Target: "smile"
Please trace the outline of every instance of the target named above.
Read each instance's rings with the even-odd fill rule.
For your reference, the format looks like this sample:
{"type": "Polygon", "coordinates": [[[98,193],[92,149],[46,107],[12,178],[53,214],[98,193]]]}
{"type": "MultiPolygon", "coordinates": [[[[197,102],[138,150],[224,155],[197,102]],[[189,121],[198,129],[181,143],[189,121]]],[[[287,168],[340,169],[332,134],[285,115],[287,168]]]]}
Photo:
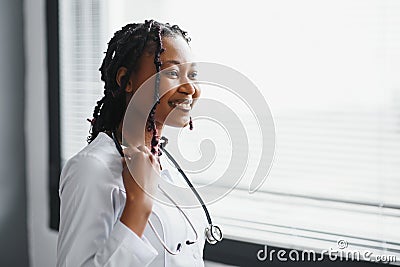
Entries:
{"type": "Polygon", "coordinates": [[[193,99],[176,99],[178,100],[170,101],[167,103],[173,108],[177,108],[186,111],[190,111],[191,109],[191,104],[193,103],[193,99]]]}

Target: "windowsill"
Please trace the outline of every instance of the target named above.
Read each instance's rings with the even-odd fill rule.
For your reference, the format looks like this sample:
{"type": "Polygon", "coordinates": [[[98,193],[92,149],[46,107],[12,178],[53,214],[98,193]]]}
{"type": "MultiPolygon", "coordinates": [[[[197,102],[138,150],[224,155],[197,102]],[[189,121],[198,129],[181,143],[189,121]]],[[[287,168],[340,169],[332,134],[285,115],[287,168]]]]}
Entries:
{"type": "Polygon", "coordinates": [[[361,252],[368,251],[376,255],[395,255],[400,261],[400,244],[395,240],[400,240],[400,233],[398,229],[400,222],[400,210],[391,208],[310,199],[294,196],[282,196],[272,193],[258,192],[252,195],[248,194],[245,190],[234,190],[226,197],[208,206],[214,218],[214,222],[222,226],[225,238],[265,245],[301,250],[313,250],[317,253],[339,250],[337,240],[345,240],[348,245],[344,252],[357,250],[361,252]]]}

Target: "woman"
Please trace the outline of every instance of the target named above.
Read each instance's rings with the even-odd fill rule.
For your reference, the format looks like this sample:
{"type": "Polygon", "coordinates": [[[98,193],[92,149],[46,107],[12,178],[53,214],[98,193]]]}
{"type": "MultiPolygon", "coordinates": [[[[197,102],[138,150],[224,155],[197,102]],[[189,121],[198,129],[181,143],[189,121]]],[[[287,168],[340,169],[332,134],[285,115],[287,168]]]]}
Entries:
{"type": "Polygon", "coordinates": [[[127,25],[115,33],[109,44],[104,60],[100,68],[101,78],[105,83],[104,97],[98,102],[93,114],[91,134],[88,138],[89,145],[67,161],[61,175],[59,192],[61,201],[58,246],[57,266],[196,266],[203,266],[204,229],[208,225],[201,210],[187,211],[200,240],[193,244],[186,244],[185,240],[194,238],[193,230],[178,209],[155,202],[151,195],[156,193],[159,179],[164,179],[172,183],[181,177],[174,177],[160,162],[159,139],[165,124],[177,127],[193,126],[189,112],[193,105],[193,100],[200,96],[200,90],[192,81],[196,79],[196,71],[192,65],[181,63],[193,61],[187,34],[178,27],[149,20],[144,23],[127,25]],[[155,96],[155,103],[147,117],[147,126],[143,127],[144,143],[138,138],[130,139],[129,148],[118,152],[118,144],[122,144],[122,122],[129,102],[142,84],[148,79],[166,68],[169,70],[156,78],[156,89],[150,95],[155,96]],[[180,252],[176,255],[169,254],[156,236],[156,231],[172,252],[180,252]],[[160,84],[174,89],[160,94],[160,84]],[[181,77],[185,78],[186,83],[180,84],[181,77]],[[151,220],[155,232],[148,226],[151,220]],[[127,156],[121,160],[123,153],[127,156]]]}

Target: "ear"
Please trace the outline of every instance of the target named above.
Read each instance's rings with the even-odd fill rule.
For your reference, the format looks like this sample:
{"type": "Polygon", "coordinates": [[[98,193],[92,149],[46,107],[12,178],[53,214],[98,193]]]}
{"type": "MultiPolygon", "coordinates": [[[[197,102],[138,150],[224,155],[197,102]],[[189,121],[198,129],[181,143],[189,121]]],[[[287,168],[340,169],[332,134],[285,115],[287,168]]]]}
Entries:
{"type": "MultiPolygon", "coordinates": [[[[116,77],[116,81],[119,86],[121,86],[123,79],[127,78],[126,76],[127,70],[127,68],[125,67],[120,67],[117,72],[116,77]]],[[[133,90],[132,86],[132,82],[129,76],[128,79],[129,79],[126,85],[125,91],[129,93],[131,93],[133,90]]]]}

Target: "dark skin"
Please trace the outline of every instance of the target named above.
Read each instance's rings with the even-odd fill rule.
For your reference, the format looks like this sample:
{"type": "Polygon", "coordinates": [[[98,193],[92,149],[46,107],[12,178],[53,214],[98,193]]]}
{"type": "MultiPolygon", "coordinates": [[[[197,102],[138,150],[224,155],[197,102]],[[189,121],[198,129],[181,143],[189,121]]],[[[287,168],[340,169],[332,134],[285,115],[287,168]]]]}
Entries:
{"type": "MultiPolygon", "coordinates": [[[[157,106],[155,114],[155,121],[158,134],[161,137],[162,130],[165,125],[176,127],[185,127],[189,122],[190,112],[185,109],[176,108],[173,104],[184,99],[197,99],[200,95],[200,89],[192,83],[195,78],[196,71],[195,66],[191,64],[179,65],[179,63],[192,62],[193,56],[190,48],[186,42],[182,37],[164,37],[162,40],[165,50],[160,57],[162,64],[160,87],[160,102],[157,106]]],[[[124,150],[126,157],[122,160],[123,168],[122,176],[126,192],[126,203],[120,220],[140,237],[142,236],[152,209],[153,204],[153,200],[151,196],[155,193],[158,183],[160,166],[156,157],[150,152],[151,146],[152,133],[145,130],[145,144],[142,145],[139,138],[130,143],[130,147],[124,150]]],[[[145,53],[139,58],[137,70],[133,71],[125,89],[126,93],[126,101],[127,105],[136,91],[145,81],[156,73],[154,65],[154,54],[149,53],[145,53]]],[[[121,67],[118,71],[116,77],[116,81],[120,86],[122,77],[126,74],[127,68],[121,67]]],[[[122,121],[116,135],[121,143],[121,137],[122,121]]],[[[139,116],[146,116],[149,114],[141,114],[138,109],[139,116]]],[[[149,97],[153,97],[153,92],[149,92],[149,97]]]]}

